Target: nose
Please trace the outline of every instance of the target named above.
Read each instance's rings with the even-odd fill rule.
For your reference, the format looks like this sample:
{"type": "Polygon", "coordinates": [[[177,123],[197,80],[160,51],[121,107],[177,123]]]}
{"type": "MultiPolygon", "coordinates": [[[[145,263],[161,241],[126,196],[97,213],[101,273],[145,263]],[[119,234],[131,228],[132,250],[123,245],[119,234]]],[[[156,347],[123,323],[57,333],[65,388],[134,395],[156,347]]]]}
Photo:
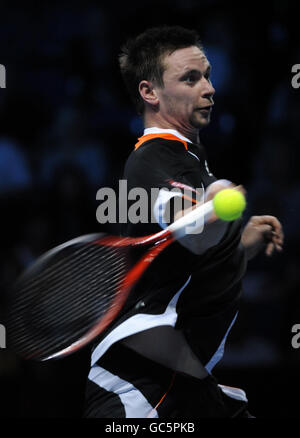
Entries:
{"type": "Polygon", "coordinates": [[[208,79],[204,79],[205,81],[205,85],[203,89],[203,93],[202,97],[211,100],[215,93],[215,90],[210,80],[208,79]]]}

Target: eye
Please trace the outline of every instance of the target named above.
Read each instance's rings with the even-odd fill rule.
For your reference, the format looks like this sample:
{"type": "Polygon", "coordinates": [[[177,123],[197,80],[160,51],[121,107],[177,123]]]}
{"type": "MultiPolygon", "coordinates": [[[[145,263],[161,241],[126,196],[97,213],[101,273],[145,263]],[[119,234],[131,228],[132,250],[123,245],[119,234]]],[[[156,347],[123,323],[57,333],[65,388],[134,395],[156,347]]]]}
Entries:
{"type": "Polygon", "coordinates": [[[190,84],[196,82],[197,78],[194,74],[191,74],[186,77],[186,82],[190,84]]]}

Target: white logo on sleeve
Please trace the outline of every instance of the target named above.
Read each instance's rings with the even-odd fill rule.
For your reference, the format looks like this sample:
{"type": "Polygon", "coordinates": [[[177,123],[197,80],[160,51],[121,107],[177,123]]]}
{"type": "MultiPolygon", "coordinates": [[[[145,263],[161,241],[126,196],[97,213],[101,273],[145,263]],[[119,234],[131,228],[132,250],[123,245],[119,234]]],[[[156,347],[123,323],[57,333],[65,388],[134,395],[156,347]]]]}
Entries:
{"type": "Polygon", "coordinates": [[[213,175],[210,171],[208,167],[208,164],[206,160],[205,161],[205,167],[207,171],[209,176],[213,176],[213,175]]]}

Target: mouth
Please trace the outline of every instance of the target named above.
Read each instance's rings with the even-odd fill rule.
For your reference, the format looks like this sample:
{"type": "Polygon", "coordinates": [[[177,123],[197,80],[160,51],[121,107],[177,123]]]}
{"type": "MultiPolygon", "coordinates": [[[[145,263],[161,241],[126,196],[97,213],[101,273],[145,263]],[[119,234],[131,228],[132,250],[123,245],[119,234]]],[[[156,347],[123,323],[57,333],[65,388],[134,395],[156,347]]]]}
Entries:
{"type": "Polygon", "coordinates": [[[212,105],[208,105],[208,106],[197,108],[196,107],[196,111],[198,111],[204,114],[210,114],[212,110],[212,105]]]}

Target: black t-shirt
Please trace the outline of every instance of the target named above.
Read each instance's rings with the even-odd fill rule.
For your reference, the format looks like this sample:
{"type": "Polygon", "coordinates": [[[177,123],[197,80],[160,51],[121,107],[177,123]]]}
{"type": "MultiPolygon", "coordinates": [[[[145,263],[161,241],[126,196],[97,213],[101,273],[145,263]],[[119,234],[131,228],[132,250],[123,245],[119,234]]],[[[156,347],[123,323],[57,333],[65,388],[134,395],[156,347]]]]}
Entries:
{"type": "MultiPolygon", "coordinates": [[[[238,305],[241,292],[241,280],[246,268],[245,254],[240,243],[241,231],[241,220],[228,223],[226,232],[220,242],[200,255],[196,255],[176,241],[164,250],[154,261],[134,289],[123,311],[108,333],[109,345],[131,334],[139,332],[151,327],[166,324],[170,324],[184,332],[189,344],[200,360],[210,370],[221,357],[225,339],[238,310],[238,305]]],[[[156,134],[142,137],[136,149],[131,153],[126,163],[123,179],[127,181],[128,192],[136,187],[143,188],[149,195],[148,223],[131,223],[121,224],[121,235],[135,237],[156,233],[162,229],[160,224],[151,222],[153,206],[150,195],[151,189],[171,189],[175,187],[181,191],[187,186],[191,188],[192,197],[195,192],[205,188],[217,179],[209,170],[203,146],[185,142],[173,135],[156,134]]],[[[99,348],[95,360],[108,349],[107,342],[104,350],[99,348]]],[[[127,203],[129,208],[134,201],[127,203]]]]}

